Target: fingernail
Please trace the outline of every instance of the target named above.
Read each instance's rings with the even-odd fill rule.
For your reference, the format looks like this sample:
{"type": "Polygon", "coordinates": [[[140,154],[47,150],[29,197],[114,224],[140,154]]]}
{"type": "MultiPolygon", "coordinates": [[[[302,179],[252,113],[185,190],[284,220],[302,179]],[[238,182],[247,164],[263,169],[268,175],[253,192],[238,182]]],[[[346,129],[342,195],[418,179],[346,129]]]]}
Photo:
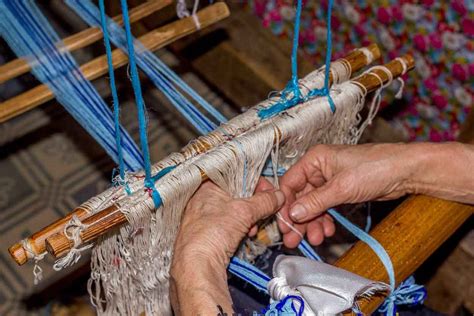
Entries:
{"type": "Polygon", "coordinates": [[[277,199],[278,207],[280,207],[284,204],[285,200],[285,196],[283,192],[281,191],[277,191],[276,190],[275,195],[277,199]]]}
{"type": "Polygon", "coordinates": [[[290,215],[291,216],[293,220],[298,221],[303,219],[307,216],[307,212],[306,208],[302,205],[300,204],[296,204],[291,208],[290,215]]]}

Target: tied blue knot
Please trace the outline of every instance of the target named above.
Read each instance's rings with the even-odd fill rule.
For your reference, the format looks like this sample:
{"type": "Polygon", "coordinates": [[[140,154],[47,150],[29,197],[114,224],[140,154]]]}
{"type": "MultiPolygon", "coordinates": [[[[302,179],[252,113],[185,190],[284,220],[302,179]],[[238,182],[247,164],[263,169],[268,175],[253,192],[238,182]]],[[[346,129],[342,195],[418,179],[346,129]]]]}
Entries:
{"type": "Polygon", "coordinates": [[[153,200],[155,207],[156,208],[157,208],[162,205],[162,200],[161,196],[155,186],[155,182],[176,168],[176,166],[171,166],[164,168],[161,170],[155,175],[148,179],[145,179],[145,186],[149,191],[153,200]]]}
{"type": "Polygon", "coordinates": [[[287,295],[284,299],[280,301],[276,301],[269,305],[263,312],[265,316],[302,316],[304,311],[304,301],[301,297],[293,295],[287,295]],[[300,304],[298,311],[296,309],[293,303],[294,300],[298,301],[300,304]]]}
{"type": "Polygon", "coordinates": [[[379,312],[385,315],[394,316],[397,314],[397,306],[403,305],[412,306],[418,305],[423,303],[426,298],[427,294],[425,287],[421,285],[416,285],[414,276],[410,276],[410,277],[400,284],[386,299],[378,311],[379,312]]]}
{"type": "Polygon", "coordinates": [[[317,96],[327,96],[331,111],[334,113],[336,109],[334,102],[330,94],[329,84],[330,66],[331,53],[332,49],[331,20],[331,15],[333,3],[333,0],[328,0],[327,21],[327,25],[326,42],[327,40],[325,67],[325,74],[324,87],[320,89],[315,89],[311,91],[303,98],[301,96],[301,92],[298,85],[298,78],[297,55],[299,43],[299,33],[301,18],[302,0],[298,0],[295,18],[293,41],[291,60],[292,76],[290,81],[282,92],[281,95],[280,100],[266,108],[262,108],[258,110],[258,115],[261,120],[267,119],[276,115],[286,110],[299,104],[303,101],[305,102],[317,96]],[[287,96],[292,95],[290,98],[287,96]]]}

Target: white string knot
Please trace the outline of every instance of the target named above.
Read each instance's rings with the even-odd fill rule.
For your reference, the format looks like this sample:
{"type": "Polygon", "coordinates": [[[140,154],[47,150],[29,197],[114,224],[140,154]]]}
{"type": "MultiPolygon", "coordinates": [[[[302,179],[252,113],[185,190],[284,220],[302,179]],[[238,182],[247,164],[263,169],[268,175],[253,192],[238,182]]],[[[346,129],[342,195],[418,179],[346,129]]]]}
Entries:
{"type": "Polygon", "coordinates": [[[24,239],[20,242],[25,250],[27,258],[29,259],[33,259],[34,261],[33,273],[34,277],[34,285],[37,285],[43,278],[43,271],[39,264],[39,261],[43,260],[46,254],[46,251],[40,254],[36,254],[33,250],[33,249],[28,239],[24,239]]]}
{"type": "Polygon", "coordinates": [[[57,260],[53,266],[53,270],[59,271],[64,268],[72,265],[77,263],[81,257],[81,253],[86,250],[92,247],[94,245],[90,244],[80,247],[82,240],[80,236],[82,231],[88,227],[88,225],[82,223],[80,219],[74,214],[71,219],[65,226],[63,232],[66,237],[73,242],[73,246],[66,256],[57,260]]]}

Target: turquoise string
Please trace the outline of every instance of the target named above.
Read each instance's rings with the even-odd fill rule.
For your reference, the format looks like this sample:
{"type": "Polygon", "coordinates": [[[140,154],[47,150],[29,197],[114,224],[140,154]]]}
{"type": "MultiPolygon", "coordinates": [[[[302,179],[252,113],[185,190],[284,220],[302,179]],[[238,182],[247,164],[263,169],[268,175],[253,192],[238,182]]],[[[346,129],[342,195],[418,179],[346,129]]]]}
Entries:
{"type": "Polygon", "coordinates": [[[134,47],[129,18],[127,0],[121,0],[121,6],[124,25],[126,33],[127,46],[129,59],[131,81],[135,97],[138,114],[139,128],[140,140],[145,166],[145,187],[151,190],[151,194],[156,208],[163,203],[160,195],[156,189],[151,174],[151,166],[146,126],[147,124],[145,116],[145,106],[142,94],[141,86],[135,59],[134,47]]]}
{"type": "MultiPolygon", "coordinates": [[[[226,122],[225,117],[214,108],[197,93],[154,54],[143,46],[138,40],[134,39],[136,64],[148,77],[153,83],[165,96],[170,102],[196,129],[200,134],[205,134],[216,128],[216,124],[200,112],[198,108],[183,95],[181,91],[193,99],[219,123],[226,122]]],[[[66,0],[66,4],[70,7],[85,21],[92,26],[96,26],[100,25],[100,13],[96,6],[89,0],[66,0]]],[[[106,18],[110,35],[110,39],[114,45],[128,53],[126,35],[122,28],[110,18],[106,18]]]]}
{"type": "Polygon", "coordinates": [[[107,60],[108,68],[110,89],[112,94],[114,113],[115,131],[115,135],[116,145],[119,163],[119,169],[121,182],[120,184],[125,186],[126,193],[130,195],[131,193],[127,183],[125,183],[125,168],[123,158],[123,152],[121,136],[120,125],[120,107],[118,95],[116,86],[114,69],[112,61],[112,54],[108,30],[106,22],[106,18],[104,0],[100,0],[99,3],[102,29],[107,60]]]}
{"type": "Polygon", "coordinates": [[[288,87],[292,92],[294,98],[300,100],[301,93],[298,84],[298,68],[297,61],[298,57],[299,37],[300,26],[302,6],[302,0],[297,0],[297,7],[295,21],[293,38],[293,42],[291,60],[291,65],[292,73],[291,80],[288,85],[288,87]]]}
{"type": "Polygon", "coordinates": [[[301,98],[301,92],[298,85],[297,66],[297,58],[299,42],[299,33],[302,5],[302,0],[298,0],[295,20],[292,53],[291,59],[292,73],[292,77],[286,88],[281,92],[280,100],[269,106],[258,110],[258,115],[261,120],[270,118],[294,106],[318,96],[326,96],[332,112],[334,113],[336,109],[333,99],[330,95],[329,78],[332,48],[332,36],[331,23],[333,0],[328,0],[327,21],[327,27],[326,40],[327,44],[326,48],[325,67],[325,78],[324,87],[320,89],[315,89],[309,92],[305,98],[301,98]]]}

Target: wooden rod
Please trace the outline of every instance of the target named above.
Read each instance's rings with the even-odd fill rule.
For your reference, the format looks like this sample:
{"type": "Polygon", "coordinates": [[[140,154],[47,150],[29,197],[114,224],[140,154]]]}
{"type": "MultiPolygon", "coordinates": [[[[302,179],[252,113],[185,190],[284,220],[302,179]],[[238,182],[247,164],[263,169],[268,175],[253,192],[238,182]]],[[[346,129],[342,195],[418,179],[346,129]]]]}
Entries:
{"type": "MultiPolygon", "coordinates": [[[[450,236],[471,216],[474,210],[473,206],[466,205],[447,201],[425,196],[414,196],[409,198],[393,211],[379,224],[369,234],[380,242],[389,255],[394,267],[397,285],[414,273],[417,268],[450,236]]],[[[370,279],[389,283],[388,276],[382,263],[372,250],[363,242],[359,241],[334,264],[336,266],[370,279]]],[[[358,303],[364,315],[371,315],[385,299],[384,295],[373,296],[370,300],[362,299],[358,303]]]]}
{"type": "MultiPolygon", "coordinates": [[[[113,205],[87,218],[83,222],[87,227],[79,234],[83,243],[87,243],[92,241],[102,235],[110,229],[115,228],[127,222],[125,215],[119,210],[120,205],[113,205]]],[[[72,248],[72,241],[65,236],[63,232],[60,232],[50,236],[46,240],[46,250],[56,258],[63,256],[72,248]]],[[[382,84],[377,78],[377,77],[368,73],[356,79],[355,81],[366,87],[367,93],[373,91],[379,87],[389,79],[387,74],[378,74],[383,81],[382,84]]],[[[403,67],[400,61],[395,60],[383,66],[391,72],[394,78],[400,76],[403,70],[403,67]]],[[[414,66],[414,59],[407,55],[402,57],[408,69],[412,69],[414,66]]],[[[201,175],[203,179],[208,178],[203,175],[201,175]]]]}
{"type": "MultiPolygon", "coordinates": [[[[409,197],[370,232],[370,235],[380,242],[390,256],[394,268],[397,285],[413,274],[428,257],[452,235],[474,212],[474,206],[444,200],[426,196],[420,195],[409,197]]],[[[382,263],[371,249],[364,243],[359,241],[336,262],[336,266],[370,279],[389,283],[388,276],[382,263]]],[[[383,302],[386,297],[379,295],[373,297],[369,300],[365,299],[359,301],[358,303],[364,315],[371,315],[383,302]]],[[[466,125],[458,141],[474,144],[474,112],[472,111],[467,123],[471,126],[466,125]]]]}
{"type": "MultiPolygon", "coordinates": [[[[69,222],[72,216],[76,215],[82,222],[89,214],[83,209],[79,207],[73,211],[67,216],[42,229],[26,239],[25,242],[29,244],[29,250],[34,252],[34,254],[38,255],[46,251],[45,244],[45,240],[52,235],[63,230],[65,225],[69,222]]],[[[351,69],[353,74],[370,63],[369,62],[361,50],[354,50],[343,58],[351,65],[351,69]]],[[[25,264],[28,260],[28,255],[23,245],[23,241],[12,245],[9,249],[9,251],[14,260],[20,265],[25,264]]],[[[374,59],[378,59],[380,56],[380,50],[376,44],[372,44],[366,47],[372,54],[374,59]]],[[[196,146],[192,146],[195,151],[200,153],[211,148],[205,144],[201,145],[197,141],[196,146]]]]}
{"type": "MultiPolygon", "coordinates": [[[[49,89],[47,85],[43,84],[12,98],[0,104],[0,123],[19,115],[54,98],[53,92],[49,89]]],[[[147,49],[154,51],[179,39],[196,31],[196,26],[192,17],[188,17],[171,23],[151,31],[138,39],[147,49]]],[[[227,5],[223,2],[218,2],[199,11],[197,15],[202,28],[209,26],[225,18],[230,14],[227,5]]],[[[93,80],[107,73],[108,69],[106,54],[94,59],[80,67],[80,68],[86,79],[93,80]]],[[[119,49],[115,49],[112,53],[113,63],[113,67],[118,68],[128,63],[128,58],[126,54],[119,49]]]]}
{"type": "MultiPolygon", "coordinates": [[[[68,49],[70,52],[87,46],[101,39],[103,35],[101,29],[96,27],[91,27],[68,37],[62,41],[63,45],[61,47],[68,49]]],[[[138,21],[169,5],[174,1],[170,0],[151,0],[131,9],[129,17],[131,23],[138,21]]],[[[0,66],[0,84],[30,71],[31,67],[27,61],[23,58],[19,58],[0,66]]],[[[121,26],[123,24],[122,15],[118,15],[112,19],[121,26]]]]}

